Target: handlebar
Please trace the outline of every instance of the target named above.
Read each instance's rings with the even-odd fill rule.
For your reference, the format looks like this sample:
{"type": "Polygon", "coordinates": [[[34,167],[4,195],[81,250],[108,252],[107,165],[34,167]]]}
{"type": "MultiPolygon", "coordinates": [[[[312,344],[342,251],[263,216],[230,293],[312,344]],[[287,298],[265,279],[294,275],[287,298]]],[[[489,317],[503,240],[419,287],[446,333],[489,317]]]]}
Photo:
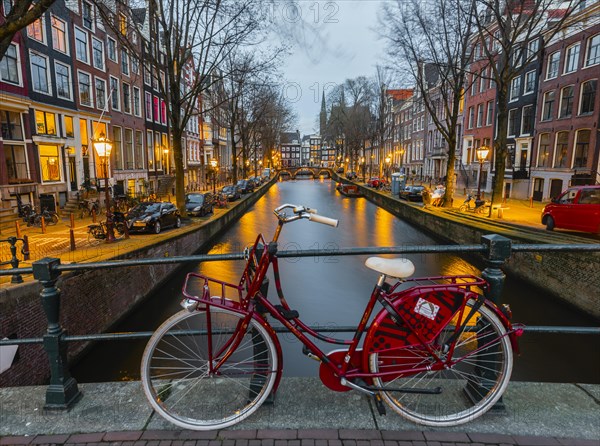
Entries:
{"type": "Polygon", "coordinates": [[[317,210],[302,206],[290,204],[285,204],[276,208],[274,212],[281,223],[286,223],[304,218],[314,222],[328,225],[334,227],[338,227],[338,221],[339,220],[323,216],[317,214],[317,210]],[[292,209],[293,215],[288,216],[286,212],[283,212],[287,209],[292,209]]]}

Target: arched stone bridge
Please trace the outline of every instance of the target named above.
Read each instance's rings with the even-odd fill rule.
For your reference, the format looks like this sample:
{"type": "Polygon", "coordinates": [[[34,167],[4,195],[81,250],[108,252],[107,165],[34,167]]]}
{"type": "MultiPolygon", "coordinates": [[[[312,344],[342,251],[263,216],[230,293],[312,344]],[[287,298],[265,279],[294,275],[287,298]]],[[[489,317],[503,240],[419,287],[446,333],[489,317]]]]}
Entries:
{"type": "Polygon", "coordinates": [[[302,175],[311,176],[315,178],[322,176],[328,178],[332,177],[332,168],[314,167],[302,166],[304,167],[286,167],[278,169],[278,173],[280,177],[291,177],[291,179],[295,179],[297,175],[302,175]]]}

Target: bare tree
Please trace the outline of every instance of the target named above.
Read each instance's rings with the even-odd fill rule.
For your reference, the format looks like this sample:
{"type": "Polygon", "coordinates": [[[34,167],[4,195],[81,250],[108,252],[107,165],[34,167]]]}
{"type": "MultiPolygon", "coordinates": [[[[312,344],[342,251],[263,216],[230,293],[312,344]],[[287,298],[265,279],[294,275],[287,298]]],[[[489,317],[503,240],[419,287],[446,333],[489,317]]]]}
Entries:
{"type": "Polygon", "coordinates": [[[0,61],[3,58],[15,34],[29,25],[41,17],[56,0],[40,0],[36,2],[32,0],[19,0],[15,2],[3,2],[4,6],[12,4],[11,11],[4,11],[4,17],[0,19],[0,61]]]}
{"type": "Polygon", "coordinates": [[[151,64],[156,72],[162,71],[166,74],[164,79],[158,77],[159,88],[168,102],[167,112],[173,144],[176,195],[177,207],[185,214],[184,166],[182,140],[189,120],[197,115],[197,101],[214,85],[235,74],[226,71],[226,62],[235,50],[260,43],[264,37],[267,25],[264,21],[263,6],[258,0],[150,0],[139,5],[147,9],[145,21],[141,29],[133,29],[137,22],[135,15],[136,9],[132,1],[118,0],[115,10],[114,0],[97,0],[105,24],[113,29],[133,54],[138,50],[136,45],[132,45],[131,33],[135,32],[143,38],[143,54],[135,54],[139,59],[151,64]],[[114,17],[115,11],[124,14],[130,14],[127,23],[131,31],[123,32],[122,23],[114,17]]]}
{"type": "Polygon", "coordinates": [[[430,117],[447,144],[447,165],[445,206],[451,206],[454,192],[454,177],[457,148],[459,144],[458,126],[461,113],[461,103],[467,68],[470,62],[469,55],[470,42],[472,31],[471,17],[474,11],[474,0],[441,0],[425,3],[415,0],[398,2],[384,5],[385,19],[381,21],[384,37],[388,43],[389,54],[400,64],[404,63],[411,74],[417,89],[417,94],[424,104],[430,117]]]}

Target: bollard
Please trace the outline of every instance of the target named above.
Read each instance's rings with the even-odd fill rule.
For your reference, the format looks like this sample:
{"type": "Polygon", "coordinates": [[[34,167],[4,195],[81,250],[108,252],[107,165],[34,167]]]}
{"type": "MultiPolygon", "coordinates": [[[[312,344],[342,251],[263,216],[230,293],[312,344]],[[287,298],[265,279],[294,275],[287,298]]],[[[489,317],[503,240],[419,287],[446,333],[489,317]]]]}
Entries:
{"type": "Polygon", "coordinates": [[[21,251],[24,257],[23,256],[24,261],[26,261],[30,260],[30,253],[29,248],[28,237],[29,236],[25,235],[23,237],[23,244],[22,251],[21,251]]]}
{"type": "Polygon", "coordinates": [[[41,221],[41,228],[42,234],[46,234],[46,224],[44,216],[42,214],[41,218],[40,223],[41,221]]]}
{"type": "Polygon", "coordinates": [[[95,223],[96,223],[96,213],[94,207],[92,210],[92,222],[95,223]]]}
{"type": "Polygon", "coordinates": [[[62,410],[69,409],[82,395],[78,388],[76,380],[70,375],[67,358],[67,345],[63,340],[65,333],[59,322],[60,314],[60,290],[55,286],[61,272],[54,269],[61,263],[59,258],[45,258],[33,263],[33,276],[44,286],[40,294],[41,302],[48,321],[47,333],[43,337],[44,349],[47,353],[50,366],[50,383],[47,389],[44,410],[62,410]]]}
{"type": "Polygon", "coordinates": [[[18,238],[22,238],[22,234],[20,226],[20,224],[19,220],[15,220],[15,225],[16,233],[18,238]]]}
{"type": "Polygon", "coordinates": [[[534,198],[530,197],[530,208],[533,208],[533,199],[534,198]]]}
{"type": "Polygon", "coordinates": [[[74,234],[74,230],[72,228],[69,230],[70,238],[70,249],[71,251],[75,251],[76,250],[76,246],[74,234]]]}
{"type": "Polygon", "coordinates": [[[74,229],[75,227],[75,217],[73,213],[70,213],[70,223],[71,229],[74,229]]]}

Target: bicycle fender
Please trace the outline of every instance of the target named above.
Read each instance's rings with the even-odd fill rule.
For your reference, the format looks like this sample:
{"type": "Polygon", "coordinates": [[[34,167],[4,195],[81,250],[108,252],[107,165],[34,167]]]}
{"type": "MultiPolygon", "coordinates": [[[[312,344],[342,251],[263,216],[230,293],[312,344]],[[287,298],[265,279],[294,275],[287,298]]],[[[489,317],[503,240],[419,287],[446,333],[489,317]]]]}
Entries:
{"type": "Polygon", "coordinates": [[[498,318],[506,330],[508,334],[512,349],[515,354],[520,354],[520,350],[518,344],[518,338],[523,334],[524,330],[522,329],[525,327],[517,323],[518,327],[513,327],[513,326],[509,318],[511,313],[508,305],[504,305],[504,311],[498,306],[493,302],[486,299],[484,305],[494,313],[498,318]],[[508,317],[506,313],[509,313],[508,317]]]}

